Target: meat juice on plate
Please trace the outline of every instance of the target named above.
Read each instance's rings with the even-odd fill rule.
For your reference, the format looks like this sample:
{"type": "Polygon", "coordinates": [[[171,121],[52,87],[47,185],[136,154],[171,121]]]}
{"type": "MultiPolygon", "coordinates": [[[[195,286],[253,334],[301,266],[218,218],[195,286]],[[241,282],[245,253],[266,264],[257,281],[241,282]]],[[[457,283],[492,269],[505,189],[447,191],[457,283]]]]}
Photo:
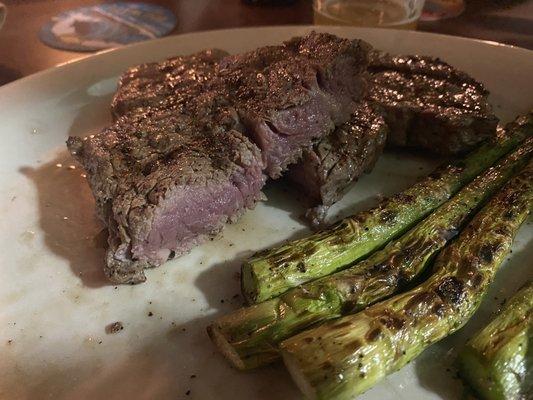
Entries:
{"type": "Polygon", "coordinates": [[[415,29],[423,7],[424,1],[419,0],[314,0],[314,24],[319,25],[379,26],[382,27],[390,27],[402,29],[415,29]]]}

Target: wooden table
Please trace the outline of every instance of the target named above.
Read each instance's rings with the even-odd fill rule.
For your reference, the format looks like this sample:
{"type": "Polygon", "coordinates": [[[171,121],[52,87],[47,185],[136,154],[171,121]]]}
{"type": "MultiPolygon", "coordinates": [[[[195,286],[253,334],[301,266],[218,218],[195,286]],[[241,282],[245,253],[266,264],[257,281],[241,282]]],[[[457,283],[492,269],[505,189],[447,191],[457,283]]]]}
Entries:
{"type": "MultiPolygon", "coordinates": [[[[53,49],[41,43],[38,37],[39,30],[52,16],[62,11],[82,6],[101,3],[105,1],[75,0],[1,0],[8,6],[8,15],[6,23],[0,33],[0,85],[64,62],[86,56],[88,54],[53,49]]],[[[146,2],[164,5],[173,11],[178,19],[178,25],[171,34],[212,29],[265,25],[312,24],[311,0],[301,0],[290,6],[282,7],[252,6],[246,4],[241,0],[142,0],[146,2]]],[[[438,22],[420,22],[419,30],[491,40],[533,49],[533,0],[520,1],[500,0],[477,0],[467,2],[468,6],[464,14],[457,18],[438,22]]]]}

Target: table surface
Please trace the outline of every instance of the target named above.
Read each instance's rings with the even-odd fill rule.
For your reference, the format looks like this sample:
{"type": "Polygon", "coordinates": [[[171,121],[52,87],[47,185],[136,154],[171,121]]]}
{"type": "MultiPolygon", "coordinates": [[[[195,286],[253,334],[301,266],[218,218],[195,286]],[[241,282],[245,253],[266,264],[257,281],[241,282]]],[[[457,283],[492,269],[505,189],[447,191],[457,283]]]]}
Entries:
{"type": "MultiPolygon", "coordinates": [[[[40,42],[38,35],[40,28],[53,16],[62,11],[82,6],[102,3],[106,1],[68,0],[1,0],[7,5],[8,13],[6,22],[0,33],[0,85],[4,84],[28,75],[64,62],[87,56],[88,53],[64,51],[51,48],[40,42]]],[[[253,6],[239,0],[142,0],[146,2],[163,5],[172,10],[177,17],[178,23],[172,34],[213,29],[266,25],[312,24],[311,0],[300,0],[289,6],[253,6]]],[[[418,30],[484,39],[533,49],[533,0],[476,0],[467,2],[467,7],[464,13],[457,18],[433,22],[420,22],[418,30]]]]}

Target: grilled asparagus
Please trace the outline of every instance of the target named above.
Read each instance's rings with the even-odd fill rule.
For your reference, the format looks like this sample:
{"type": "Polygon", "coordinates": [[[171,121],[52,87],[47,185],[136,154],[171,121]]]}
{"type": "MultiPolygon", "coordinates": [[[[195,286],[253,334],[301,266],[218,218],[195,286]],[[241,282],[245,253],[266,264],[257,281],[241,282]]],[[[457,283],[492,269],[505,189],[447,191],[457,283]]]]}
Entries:
{"type": "Polygon", "coordinates": [[[484,400],[519,400],[533,397],[533,280],[515,294],[496,318],[469,341],[459,357],[459,366],[460,374],[474,391],[484,400]]]}
{"type": "Polygon", "coordinates": [[[230,362],[239,369],[249,369],[271,362],[279,357],[278,344],[313,324],[358,311],[371,304],[398,291],[401,285],[417,277],[432,258],[449,240],[455,236],[471,214],[479,207],[481,203],[503,185],[516,171],[524,166],[533,153],[533,137],[530,137],[516,150],[504,158],[497,166],[490,168],[465,187],[450,200],[400,238],[390,243],[383,249],[350,268],[290,290],[279,297],[241,309],[218,320],[207,328],[210,336],[230,362]]]}
{"type": "Polygon", "coordinates": [[[284,361],[299,387],[312,399],[350,399],[370,388],[387,375],[403,366],[416,357],[427,347],[461,328],[475,312],[494,276],[510,249],[514,236],[529,212],[533,199],[533,161],[523,171],[509,182],[476,216],[464,230],[456,241],[443,250],[435,262],[433,275],[425,282],[414,289],[374,305],[359,313],[328,322],[282,342],[281,349],[284,361]]]}
{"type": "Polygon", "coordinates": [[[249,303],[265,301],[303,283],[328,275],[360,260],[403,233],[446,201],[463,186],[505,154],[511,150],[526,137],[533,134],[533,112],[519,118],[507,126],[507,134],[500,133],[495,141],[485,144],[461,160],[443,166],[410,188],[384,201],[373,209],[356,214],[341,221],[329,229],[299,240],[293,241],[278,247],[257,253],[242,265],[242,293],[249,303]]]}

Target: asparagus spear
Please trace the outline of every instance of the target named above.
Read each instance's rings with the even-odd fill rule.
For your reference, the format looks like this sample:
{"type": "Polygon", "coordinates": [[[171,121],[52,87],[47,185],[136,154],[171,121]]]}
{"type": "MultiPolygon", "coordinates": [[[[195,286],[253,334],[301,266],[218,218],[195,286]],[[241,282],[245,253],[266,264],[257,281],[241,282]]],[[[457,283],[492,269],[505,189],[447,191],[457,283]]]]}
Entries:
{"type": "Polygon", "coordinates": [[[427,177],[408,189],[382,202],[373,209],[353,215],[339,222],[329,229],[299,240],[293,241],[272,249],[257,253],[242,265],[242,293],[249,303],[261,302],[278,295],[300,284],[328,275],[364,258],[394,238],[399,236],[446,201],[463,186],[505,154],[514,148],[526,137],[533,133],[533,112],[517,119],[506,127],[508,134],[499,134],[496,140],[482,146],[461,160],[442,166],[427,177]]]}
{"type": "Polygon", "coordinates": [[[525,285],[519,292],[515,294],[500,313],[492,322],[473,337],[459,356],[459,366],[460,374],[483,400],[514,400],[525,399],[533,395],[533,281],[525,285]]]}
{"type": "Polygon", "coordinates": [[[471,214],[479,207],[481,203],[502,186],[516,171],[524,166],[533,153],[533,136],[516,150],[503,159],[498,165],[488,170],[462,189],[459,193],[407,233],[371,256],[350,268],[290,290],[279,297],[237,311],[219,319],[207,329],[209,334],[225,356],[239,369],[249,369],[271,362],[279,357],[278,344],[313,324],[358,311],[371,304],[396,292],[401,286],[417,277],[435,254],[446,245],[449,240],[455,236],[471,214]]]}
{"type": "Polygon", "coordinates": [[[412,290],[376,304],[359,313],[325,323],[282,342],[281,349],[285,363],[300,388],[312,399],[350,399],[367,390],[388,374],[400,368],[415,358],[427,347],[461,328],[475,312],[496,273],[510,249],[514,236],[527,216],[533,200],[533,161],[523,171],[509,182],[478,214],[464,230],[456,241],[443,250],[435,262],[433,275],[425,282],[412,290]]]}

